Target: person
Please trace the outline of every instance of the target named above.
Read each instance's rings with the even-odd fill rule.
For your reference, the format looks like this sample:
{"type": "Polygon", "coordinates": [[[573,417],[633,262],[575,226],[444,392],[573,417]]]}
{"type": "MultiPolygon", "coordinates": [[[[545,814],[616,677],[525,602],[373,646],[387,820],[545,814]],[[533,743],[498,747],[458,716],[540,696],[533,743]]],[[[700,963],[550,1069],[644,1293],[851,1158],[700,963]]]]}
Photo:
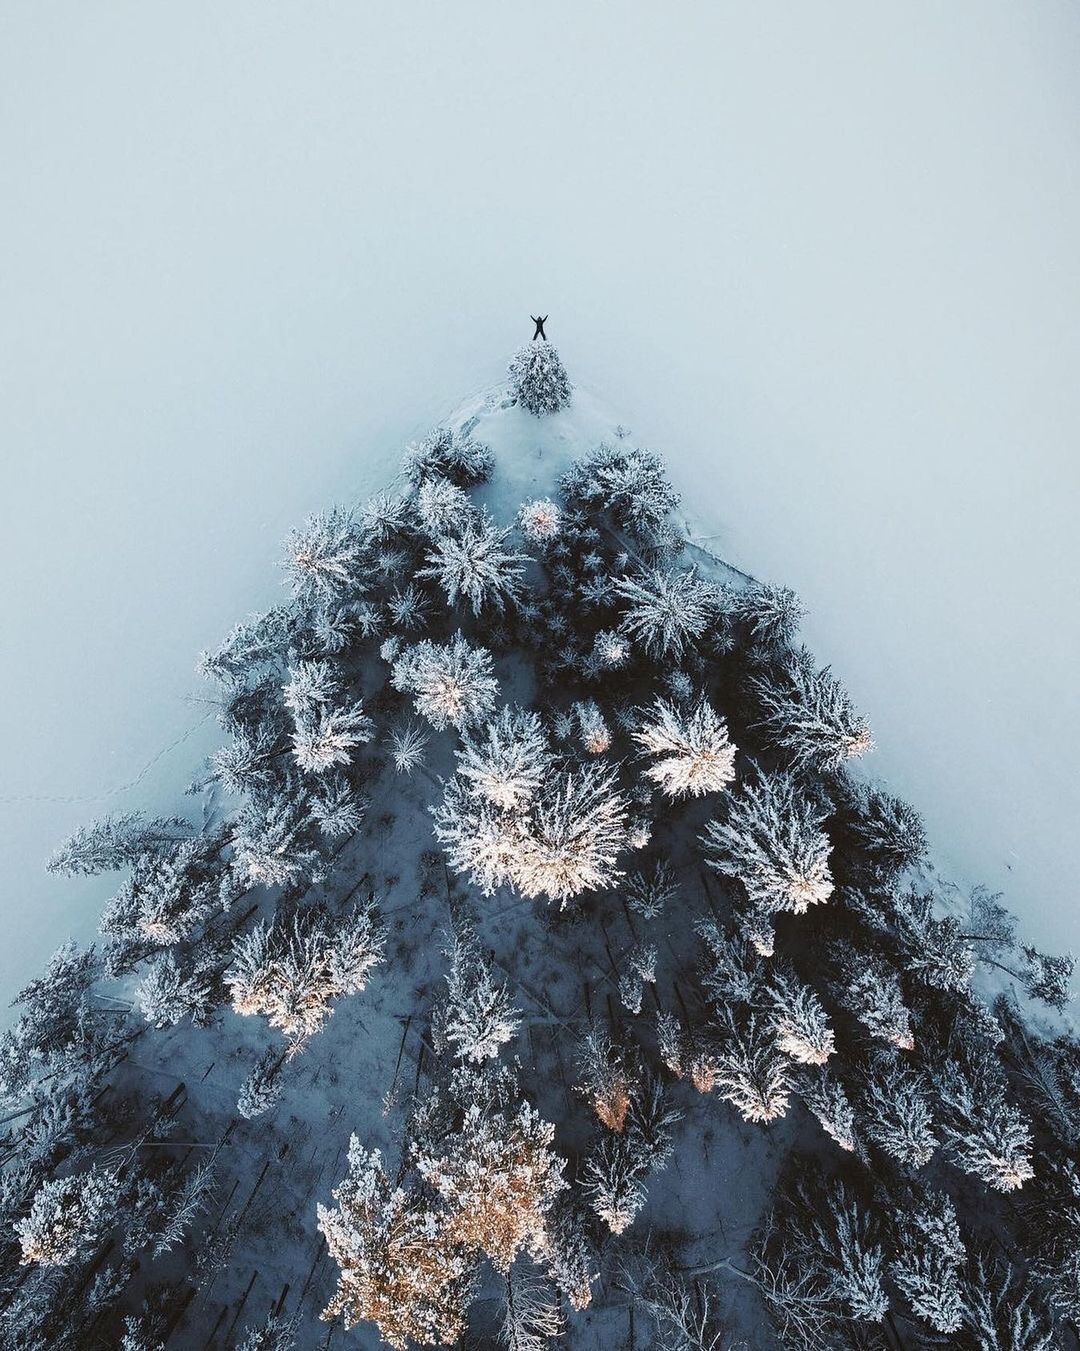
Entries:
{"type": "Polygon", "coordinates": [[[546,341],[546,334],[544,330],[544,325],[548,317],[547,315],[542,317],[530,316],[536,326],[532,340],[542,339],[546,341]]]}

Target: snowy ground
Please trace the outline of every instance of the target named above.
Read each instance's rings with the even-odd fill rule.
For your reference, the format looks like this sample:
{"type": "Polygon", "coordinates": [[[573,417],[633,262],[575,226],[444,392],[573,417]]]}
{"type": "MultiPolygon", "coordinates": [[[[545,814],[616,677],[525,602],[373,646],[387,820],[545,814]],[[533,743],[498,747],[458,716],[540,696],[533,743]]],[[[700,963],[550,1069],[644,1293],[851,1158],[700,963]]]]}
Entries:
{"type": "Polygon", "coordinates": [[[555,3],[526,14],[479,2],[469,6],[274,6],[109,7],[8,5],[0,22],[0,133],[8,208],[0,222],[4,621],[0,887],[6,925],[0,991],[11,994],[68,931],[91,933],[104,886],[55,884],[39,868],[52,843],[105,806],[168,806],[212,734],[209,724],[157,759],[201,718],[191,660],[241,613],[270,599],[279,537],[312,506],[381,482],[405,441],[452,407],[460,390],[489,382],[539,306],[574,375],[667,456],[696,527],[745,568],[795,585],[811,607],[807,633],[873,718],[880,744],[873,769],[923,808],[947,872],[1000,886],[1043,944],[1080,946],[1074,825],[1080,814],[1076,531],[1078,407],[1077,13],[1072,5],[838,5],[826,20],[802,7],[691,6],[676,25],[662,8],[633,3],[615,24],[607,8],[555,3]]]}

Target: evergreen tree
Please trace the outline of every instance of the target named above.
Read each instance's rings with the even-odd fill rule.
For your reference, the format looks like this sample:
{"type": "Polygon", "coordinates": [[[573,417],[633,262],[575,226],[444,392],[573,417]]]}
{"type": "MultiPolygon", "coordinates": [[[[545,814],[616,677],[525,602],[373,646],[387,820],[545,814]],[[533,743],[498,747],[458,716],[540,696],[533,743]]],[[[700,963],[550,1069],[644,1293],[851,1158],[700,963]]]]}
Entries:
{"type": "Polygon", "coordinates": [[[306,798],[301,792],[286,791],[248,805],[235,823],[232,841],[235,868],[240,877],[249,885],[284,886],[306,876],[314,878],[321,873],[321,856],[310,840],[311,819],[306,798]]]}
{"type": "Polygon", "coordinates": [[[603,445],[573,463],[559,480],[560,490],[568,501],[576,507],[609,512],[617,525],[644,541],[654,541],[681,500],[667,478],[661,457],[650,450],[603,445]]]}
{"type": "Polygon", "coordinates": [[[426,556],[428,565],[415,575],[436,579],[444,590],[448,605],[453,606],[467,599],[475,616],[488,609],[500,612],[518,597],[524,555],[509,551],[505,545],[511,530],[498,528],[484,515],[474,513],[458,521],[456,529],[437,538],[433,549],[426,556]]]}
{"type": "Polygon", "coordinates": [[[484,649],[471,646],[458,632],[448,644],[441,645],[425,640],[405,648],[393,665],[392,682],[395,688],[413,694],[417,711],[429,721],[437,731],[452,726],[460,728],[482,721],[494,708],[498,685],[492,674],[492,656],[484,649]]]}
{"type": "Polygon", "coordinates": [[[1008,1192],[1019,1188],[1034,1175],[1031,1158],[1032,1138],[1030,1127],[1020,1114],[1006,1099],[1003,1078],[987,1058],[966,1063],[956,1060],[947,1061],[936,1077],[936,1087],[942,1114],[940,1129],[947,1152],[958,1168],[982,1181],[993,1190],[1008,1192]]]}
{"type": "Polygon", "coordinates": [[[953,1203],[944,1192],[928,1191],[916,1206],[903,1212],[898,1256],[890,1268],[890,1274],[916,1315],[940,1333],[956,1333],[963,1327],[965,1312],[965,1303],[961,1282],[961,1270],[966,1256],[953,1203]]]}
{"type": "Polygon", "coordinates": [[[620,973],[618,990],[620,1002],[632,1014],[640,1014],[645,984],[655,984],[658,949],[652,944],[636,943],[629,949],[622,960],[623,969],[620,973]]]}
{"type": "Polygon", "coordinates": [[[237,1351],[293,1351],[300,1323],[300,1314],[286,1315],[272,1312],[261,1324],[249,1330],[237,1346],[237,1351]]]}
{"type": "Polygon", "coordinates": [[[503,707],[495,718],[480,729],[465,729],[457,755],[458,772],[470,785],[471,792],[501,811],[511,811],[523,807],[535,798],[551,765],[552,755],[539,718],[535,713],[509,705],[503,707]]]}
{"type": "Polygon", "coordinates": [[[556,1293],[549,1282],[533,1272],[526,1274],[519,1267],[508,1272],[505,1279],[505,1296],[499,1332],[499,1343],[510,1351],[547,1351],[552,1337],[560,1336],[564,1330],[564,1324],[556,1293]]]}
{"type": "Polygon", "coordinates": [[[807,648],[800,648],[787,656],[764,674],[750,679],[749,686],[761,710],[757,725],[773,747],[785,755],[795,772],[839,769],[845,761],[865,754],[873,745],[868,724],[855,710],[846,692],[827,667],[818,669],[807,648]]]}
{"type": "Polygon", "coordinates": [[[789,775],[761,775],[744,782],[728,802],[726,820],[709,822],[702,837],[708,865],[722,874],[740,878],[750,901],[768,914],[784,911],[801,914],[811,905],[827,901],[834,887],[829,867],[830,843],[821,829],[822,815],[803,797],[799,795],[789,775]]]}
{"type": "Polygon", "coordinates": [[[213,990],[205,972],[195,966],[184,973],[172,951],[162,954],[153,960],[134,993],[134,1004],[145,1019],[155,1027],[173,1026],[189,1015],[196,1025],[205,1024],[214,1005],[213,990]]]}
{"type": "Polygon", "coordinates": [[[929,1162],[938,1147],[933,1127],[933,1106],[927,1087],[915,1073],[889,1062],[869,1074],[862,1104],[865,1116],[865,1130],[868,1137],[896,1162],[907,1167],[920,1168],[929,1162]]]}
{"type": "Polygon", "coordinates": [[[564,523],[562,509],[549,498],[539,498],[524,502],[519,510],[518,523],[522,533],[530,544],[542,548],[549,546],[562,535],[564,523]]]}
{"type": "Polygon", "coordinates": [[[437,1043],[448,1044],[455,1057],[477,1064],[498,1056],[502,1046],[513,1038],[520,1024],[520,1012],[514,1005],[505,985],[493,979],[490,962],[483,957],[475,936],[468,928],[460,927],[451,944],[446,996],[437,1019],[437,1043]]]}
{"type": "Polygon", "coordinates": [[[349,1328],[364,1320],[373,1321],[389,1346],[404,1351],[410,1339],[424,1345],[456,1342],[464,1330],[467,1306],[474,1279],[475,1260],[448,1230],[446,1219],[413,1190],[394,1185],[384,1169],[380,1152],[364,1150],[355,1134],[350,1139],[347,1175],[333,1193],[335,1208],[317,1206],[318,1222],[331,1256],[340,1268],[337,1290],[321,1317],[328,1320],[341,1317],[349,1328]]]}
{"type": "Polygon", "coordinates": [[[648,655],[679,660],[703,635],[717,612],[718,600],[715,588],[699,580],[694,570],[653,569],[636,578],[624,577],[614,583],[615,594],[627,604],[621,623],[621,630],[639,643],[648,655]]]}
{"type": "Polygon", "coordinates": [[[728,1009],[722,1023],[723,1037],[718,1046],[716,1084],[721,1097],[735,1107],[745,1121],[767,1124],[785,1115],[790,1102],[790,1063],[778,1048],[767,1028],[752,1014],[743,1021],[737,1022],[728,1009]]]}
{"type": "Polygon", "coordinates": [[[665,860],[657,860],[648,872],[636,871],[628,874],[624,888],[628,906],[643,919],[649,920],[658,918],[679,893],[678,881],[674,869],[665,860]]]}
{"type": "Polygon", "coordinates": [[[781,650],[789,646],[794,638],[804,613],[802,605],[794,591],[782,586],[756,583],[728,594],[727,615],[745,629],[751,644],[768,649],[781,650]]]}
{"type": "Polygon", "coordinates": [[[841,1084],[824,1070],[820,1070],[801,1085],[800,1094],[806,1107],[817,1119],[825,1131],[841,1149],[850,1152],[856,1151],[858,1147],[854,1110],[841,1084]]]}
{"type": "Polygon", "coordinates": [[[237,1101],[237,1110],[240,1116],[247,1120],[254,1119],[272,1110],[280,1100],[285,1085],[280,1070],[285,1056],[273,1048],[266,1048],[242,1084],[237,1101]]]}
{"type": "Polygon", "coordinates": [[[444,426],[436,427],[425,439],[409,446],[403,458],[402,469],[407,479],[416,488],[432,477],[443,478],[462,488],[469,488],[488,479],[493,469],[494,457],[489,446],[472,439],[470,434],[463,430],[456,431],[444,426]]]}
{"type": "Polygon", "coordinates": [[[167,851],[191,834],[191,826],[181,818],[148,818],[140,811],[107,817],[89,826],[78,828],[68,840],[53,853],[47,864],[48,871],[67,876],[92,875],[105,871],[115,871],[131,865],[144,855],[160,851],[167,851]]]}
{"type": "Polygon", "coordinates": [[[634,737],[645,753],[658,758],[645,772],[671,797],[696,796],[724,790],[733,779],[736,748],[729,740],[726,723],[703,697],[692,709],[674,706],[665,700],[657,699],[634,737]]]}
{"type": "Polygon", "coordinates": [[[874,1039],[882,1041],[901,1050],[911,1050],[915,1044],[911,1013],[904,1001],[903,993],[897,976],[880,957],[851,949],[842,960],[840,976],[836,988],[837,997],[874,1039]]]}
{"type": "Polygon", "coordinates": [[[43,1182],[34,1194],[28,1215],[16,1223],[14,1229],[21,1247],[23,1264],[38,1263],[47,1266],[66,1266],[88,1251],[114,1216],[116,1203],[116,1181],[113,1174],[92,1167],[85,1172],[43,1182]]]}
{"type": "MultiPolygon", "coordinates": [[[[505,1274],[520,1251],[542,1260],[547,1248],[547,1217],[556,1196],[567,1185],[562,1175],[564,1162],[551,1148],[555,1130],[525,1102],[502,1104],[466,1097],[448,1129],[429,1139],[421,1128],[413,1150],[413,1161],[419,1173],[445,1203],[445,1233],[468,1250],[485,1254],[498,1272],[505,1274]]],[[[428,1108],[429,1120],[438,1116],[440,1105],[437,1100],[428,1108]]]]}
{"type": "Polygon", "coordinates": [[[835,1051],[835,1038],[825,1010],[814,991],[791,976],[782,974],[774,977],[769,990],[770,1013],[769,1021],[778,1049],[797,1063],[811,1065],[823,1065],[835,1051]]]}
{"type": "Polygon", "coordinates": [[[260,922],[238,940],[234,948],[232,962],[224,976],[236,1013],[264,1015],[270,1024],[286,1034],[289,1057],[298,1053],[331,1015],[335,999],[364,990],[370,971],[381,961],[385,936],[376,919],[374,903],[357,907],[346,918],[332,918],[316,906],[297,912],[290,920],[280,916],[270,925],[260,922]]]}
{"type": "Polygon", "coordinates": [[[587,1098],[594,1113],[603,1126],[616,1133],[622,1132],[633,1097],[640,1087],[639,1074],[622,1047],[615,1044],[607,1032],[595,1027],[589,1031],[580,1048],[578,1059],[581,1080],[576,1089],[587,1098]]]}
{"type": "Polygon", "coordinates": [[[572,396],[572,388],[556,348],[550,343],[544,340],[523,345],[514,354],[508,370],[511,393],[515,401],[528,412],[536,416],[550,415],[568,407],[572,396]]]}
{"type": "Polygon", "coordinates": [[[286,545],[286,568],[295,595],[302,605],[349,598],[363,590],[363,540],[351,513],[338,507],[327,512],[315,514],[302,527],[291,534],[286,545]]]}

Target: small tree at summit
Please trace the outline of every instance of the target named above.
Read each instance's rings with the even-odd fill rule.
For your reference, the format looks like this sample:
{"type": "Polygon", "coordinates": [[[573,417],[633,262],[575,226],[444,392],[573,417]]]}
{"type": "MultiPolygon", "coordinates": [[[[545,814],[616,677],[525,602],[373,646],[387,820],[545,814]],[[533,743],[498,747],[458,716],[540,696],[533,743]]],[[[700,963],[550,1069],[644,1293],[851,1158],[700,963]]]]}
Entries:
{"type": "Polygon", "coordinates": [[[545,340],[525,344],[514,354],[509,367],[510,387],[518,404],[533,415],[540,416],[555,413],[568,406],[571,400],[572,388],[556,348],[545,340]]]}

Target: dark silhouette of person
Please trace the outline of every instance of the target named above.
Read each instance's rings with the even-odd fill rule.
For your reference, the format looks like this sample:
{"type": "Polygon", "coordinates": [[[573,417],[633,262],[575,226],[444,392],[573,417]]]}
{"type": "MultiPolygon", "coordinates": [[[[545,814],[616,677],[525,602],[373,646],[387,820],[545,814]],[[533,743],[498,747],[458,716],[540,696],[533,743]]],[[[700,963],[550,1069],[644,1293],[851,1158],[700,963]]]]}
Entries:
{"type": "Polygon", "coordinates": [[[548,317],[547,315],[542,317],[530,316],[536,327],[532,340],[542,339],[546,341],[546,334],[544,330],[544,325],[548,317]]]}

